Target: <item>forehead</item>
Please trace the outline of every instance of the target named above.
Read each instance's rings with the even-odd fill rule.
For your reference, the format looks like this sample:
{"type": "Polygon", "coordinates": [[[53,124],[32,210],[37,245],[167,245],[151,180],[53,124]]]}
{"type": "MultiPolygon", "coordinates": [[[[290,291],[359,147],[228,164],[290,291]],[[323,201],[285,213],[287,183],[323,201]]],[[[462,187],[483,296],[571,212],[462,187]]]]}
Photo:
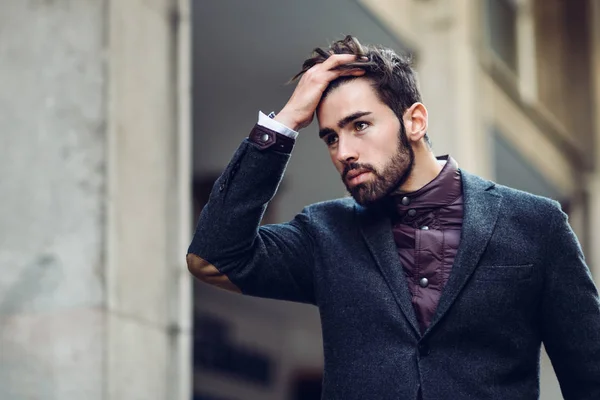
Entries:
{"type": "Polygon", "coordinates": [[[373,113],[389,108],[379,98],[370,80],[363,78],[359,78],[343,83],[334,89],[322,100],[317,109],[317,116],[320,127],[331,127],[337,124],[338,120],[358,111],[368,111],[373,113]]]}

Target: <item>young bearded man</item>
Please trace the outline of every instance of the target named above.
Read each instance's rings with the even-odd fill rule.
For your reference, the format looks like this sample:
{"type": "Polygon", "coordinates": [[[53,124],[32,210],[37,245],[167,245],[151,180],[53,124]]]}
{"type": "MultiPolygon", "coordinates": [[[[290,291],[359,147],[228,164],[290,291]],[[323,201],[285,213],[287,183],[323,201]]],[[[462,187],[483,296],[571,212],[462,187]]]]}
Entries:
{"type": "Polygon", "coordinates": [[[495,399],[539,399],[540,345],[544,343],[560,382],[565,400],[600,400],[600,308],[598,294],[576,238],[557,202],[498,185],[460,169],[452,157],[434,157],[427,138],[428,114],[420,98],[414,73],[407,61],[389,49],[361,45],[355,38],[347,37],[306,61],[297,87],[285,107],[273,119],[263,115],[214,186],[210,199],[202,213],[187,258],[189,269],[199,279],[225,289],[249,295],[309,303],[320,307],[325,363],[323,399],[422,399],[426,400],[495,399]],[[259,226],[265,208],[277,190],[299,130],[310,124],[316,112],[321,135],[333,162],[352,197],[310,205],[289,223],[259,226]]]}

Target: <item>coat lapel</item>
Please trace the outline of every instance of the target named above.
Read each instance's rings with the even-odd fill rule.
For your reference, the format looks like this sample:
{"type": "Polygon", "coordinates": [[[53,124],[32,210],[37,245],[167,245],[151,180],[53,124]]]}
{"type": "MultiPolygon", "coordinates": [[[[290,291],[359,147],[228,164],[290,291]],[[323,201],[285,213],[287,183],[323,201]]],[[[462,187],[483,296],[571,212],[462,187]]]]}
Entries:
{"type": "Polygon", "coordinates": [[[435,314],[430,325],[424,335],[427,335],[444,316],[450,308],[474,271],[492,235],[498,216],[502,197],[493,190],[494,184],[471,174],[461,171],[464,203],[464,212],[462,230],[460,243],[447,284],[443,291],[435,314]]]}
{"type": "Polygon", "coordinates": [[[384,278],[401,310],[419,337],[420,333],[412,303],[412,297],[410,293],[402,265],[398,255],[392,232],[390,219],[381,213],[376,211],[367,209],[357,206],[357,211],[363,236],[369,249],[373,256],[384,278]]]}

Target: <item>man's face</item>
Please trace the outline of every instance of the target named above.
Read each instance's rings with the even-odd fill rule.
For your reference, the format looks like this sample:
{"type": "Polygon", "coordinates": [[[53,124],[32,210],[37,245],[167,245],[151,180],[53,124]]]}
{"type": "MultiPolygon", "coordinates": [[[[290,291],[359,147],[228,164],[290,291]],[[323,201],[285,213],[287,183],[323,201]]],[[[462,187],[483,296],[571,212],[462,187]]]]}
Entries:
{"type": "Polygon", "coordinates": [[[389,194],[405,182],[410,174],[414,163],[414,154],[411,147],[403,145],[400,138],[403,133],[400,122],[395,113],[379,99],[375,90],[368,79],[359,78],[345,83],[330,92],[320,104],[317,111],[321,137],[328,147],[332,161],[340,174],[347,189],[360,205],[369,205],[389,194]]]}

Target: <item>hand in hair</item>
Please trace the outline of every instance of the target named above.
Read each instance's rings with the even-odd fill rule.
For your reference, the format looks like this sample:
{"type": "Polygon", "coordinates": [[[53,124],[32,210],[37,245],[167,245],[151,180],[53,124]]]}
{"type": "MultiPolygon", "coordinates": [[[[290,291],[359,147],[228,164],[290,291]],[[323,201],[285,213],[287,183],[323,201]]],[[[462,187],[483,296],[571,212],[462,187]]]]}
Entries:
{"type": "Polygon", "coordinates": [[[352,68],[350,65],[357,65],[357,60],[360,60],[360,56],[349,54],[334,54],[327,57],[327,59],[321,63],[317,63],[302,73],[302,76],[292,95],[285,106],[275,118],[279,122],[292,129],[297,131],[309,125],[313,120],[315,111],[325,90],[332,81],[343,76],[360,76],[365,74],[365,70],[361,68],[352,68]],[[350,68],[344,68],[347,64],[350,68]]]}

